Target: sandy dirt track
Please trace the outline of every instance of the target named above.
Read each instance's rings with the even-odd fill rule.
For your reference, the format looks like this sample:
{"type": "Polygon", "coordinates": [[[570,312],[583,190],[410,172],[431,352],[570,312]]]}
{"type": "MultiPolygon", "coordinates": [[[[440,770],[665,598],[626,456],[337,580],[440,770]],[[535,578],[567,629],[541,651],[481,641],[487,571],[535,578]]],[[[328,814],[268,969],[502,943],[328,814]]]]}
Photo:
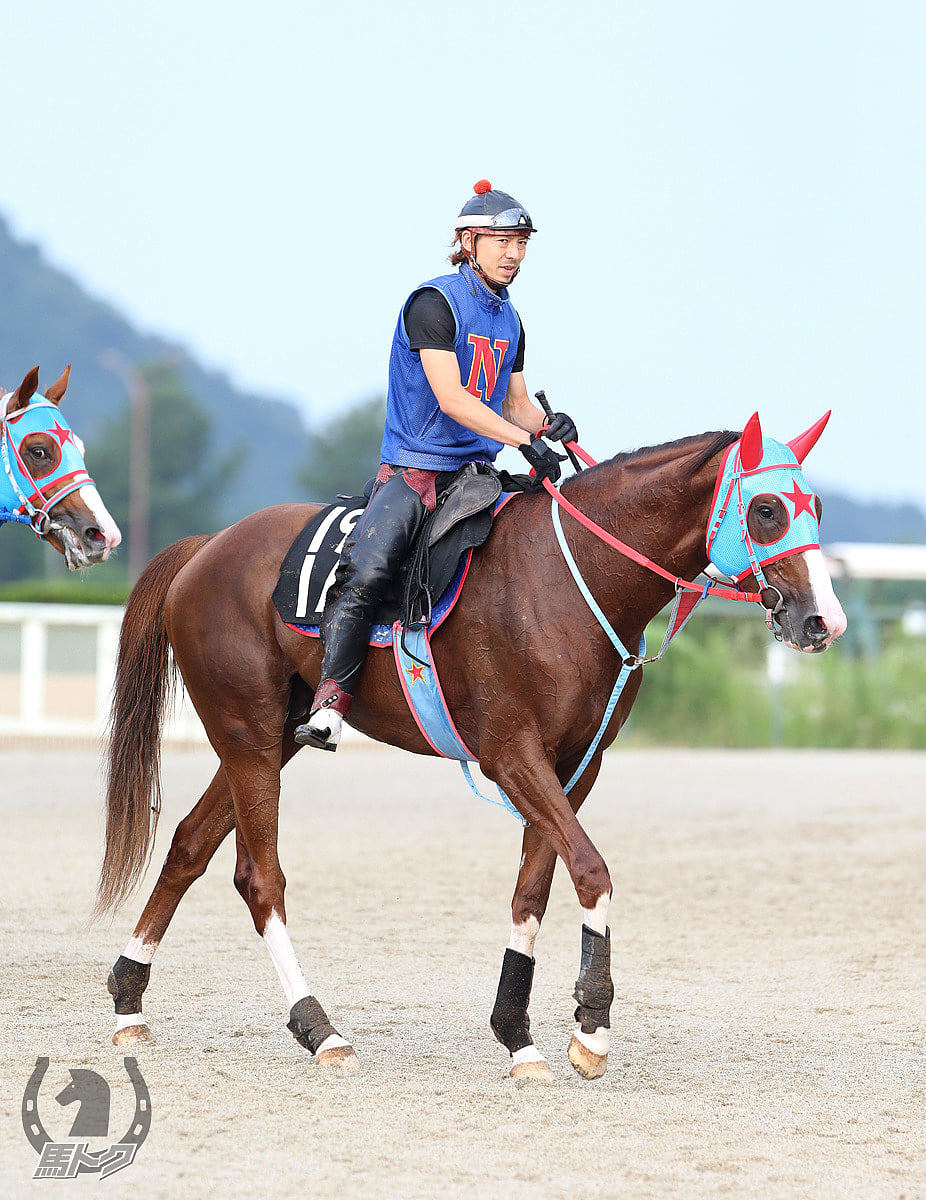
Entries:
{"type": "MultiPolygon", "coordinates": [[[[155,879],[153,873],[111,928],[85,926],[101,847],[100,778],[96,754],[78,750],[1,751],[4,860],[0,896],[0,1194],[165,1197],[548,1197],[926,1197],[926,894],[926,755],[612,752],[583,813],[584,824],[610,864],[613,878],[613,1053],[604,1080],[583,1082],[566,1062],[581,913],[561,867],[538,945],[531,1028],[557,1074],[555,1086],[517,1085],[507,1078],[508,1058],[488,1030],[519,854],[520,830],[511,817],[470,797],[455,765],[351,745],[336,756],[302,753],[284,773],[281,841],[290,931],[311,986],[362,1059],[362,1075],[346,1078],[320,1071],[285,1029],[286,1005],[272,965],[231,882],[234,854],[230,841],[186,898],[155,960],[144,1006],[158,1042],[134,1050],[150,1090],[154,1123],[135,1163],[114,1177],[32,1182],[36,1158],[19,1120],[23,1089],[39,1054],[52,1059],[38,1108],[53,1138],[66,1141],[74,1114],[54,1102],[72,1067],[90,1067],[112,1083],[112,1141],[132,1114],[132,1093],[110,1035],[114,1024],[105,980],[155,879]]],[[[164,757],[165,804],[154,861],[161,862],[174,827],[212,775],[210,753],[176,751],[164,757]]]]}

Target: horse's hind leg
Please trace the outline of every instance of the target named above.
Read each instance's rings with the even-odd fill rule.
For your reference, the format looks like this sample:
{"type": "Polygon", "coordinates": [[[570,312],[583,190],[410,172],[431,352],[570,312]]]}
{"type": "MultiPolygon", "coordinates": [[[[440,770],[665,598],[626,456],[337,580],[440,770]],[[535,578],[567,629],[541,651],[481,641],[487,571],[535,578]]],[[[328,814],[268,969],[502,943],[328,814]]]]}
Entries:
{"type": "Polygon", "coordinates": [[[154,954],[180,901],[193,882],[203,874],[220,844],[234,827],[234,809],[224,770],[221,766],[206,791],[188,815],[178,826],[157,882],[129,941],[110,973],[107,987],[114,998],[117,1026],[112,1040],[117,1046],[151,1038],[150,1030],[142,1014],[142,995],[147,986],[154,954]]]}
{"type": "Polygon", "coordinates": [[[250,747],[237,747],[223,754],[223,761],[235,803],[237,854],[235,886],[248,906],[257,932],[263,939],[280,979],[290,1010],[289,1028],[298,1042],[314,1054],[319,1065],[334,1066],[349,1071],[358,1069],[359,1064],[353,1049],[331,1024],[320,1003],[311,993],[287,932],[284,901],[285,879],[279,861],[277,848],[280,769],[264,751],[250,747]]]}

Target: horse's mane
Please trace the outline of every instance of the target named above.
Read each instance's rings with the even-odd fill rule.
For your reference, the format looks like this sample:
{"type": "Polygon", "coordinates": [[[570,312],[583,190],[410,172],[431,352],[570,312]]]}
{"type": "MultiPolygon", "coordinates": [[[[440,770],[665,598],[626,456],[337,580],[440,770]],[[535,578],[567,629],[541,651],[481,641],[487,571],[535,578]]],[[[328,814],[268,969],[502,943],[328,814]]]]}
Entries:
{"type": "Polygon", "coordinates": [[[603,468],[631,466],[662,465],[678,457],[682,475],[686,477],[694,476],[709,460],[741,438],[741,432],[727,431],[713,431],[685,437],[668,442],[619,453],[577,476],[571,477],[568,482],[591,476],[603,468]]]}

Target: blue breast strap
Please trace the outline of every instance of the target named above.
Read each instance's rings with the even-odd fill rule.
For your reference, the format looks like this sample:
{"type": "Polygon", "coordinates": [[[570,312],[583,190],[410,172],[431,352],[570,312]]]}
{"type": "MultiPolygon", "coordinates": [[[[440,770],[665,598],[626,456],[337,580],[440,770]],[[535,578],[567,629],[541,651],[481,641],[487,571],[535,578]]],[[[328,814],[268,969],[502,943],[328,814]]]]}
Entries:
{"type": "Polygon", "coordinates": [[[605,709],[602,721],[580,764],[570,779],[564,786],[564,793],[568,794],[581,777],[595,753],[613,714],[631,672],[642,665],[646,651],[645,635],[641,637],[638,655],[632,655],[623,644],[589,589],[575,561],[566,541],[561,522],[558,503],[552,501],[552,518],[557,540],[566,563],[586,603],[622,660],[622,666],[605,709]]]}

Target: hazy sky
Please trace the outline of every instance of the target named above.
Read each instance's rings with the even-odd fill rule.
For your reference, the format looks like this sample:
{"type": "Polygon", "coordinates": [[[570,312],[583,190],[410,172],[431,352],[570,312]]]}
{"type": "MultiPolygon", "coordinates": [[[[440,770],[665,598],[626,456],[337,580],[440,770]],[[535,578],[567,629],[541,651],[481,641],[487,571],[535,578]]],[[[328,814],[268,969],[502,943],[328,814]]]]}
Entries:
{"type": "MultiPolygon", "coordinates": [[[[926,313],[926,158],[924,154],[926,6],[917,2],[604,1],[467,8],[412,2],[254,3],[162,0],[157,4],[31,2],[4,8],[0,122],[0,212],[94,294],[114,302],[143,329],[171,336],[242,385],[295,400],[315,419],[382,388],[397,309],[414,284],[442,270],[454,220],[474,181],[484,175],[527,205],[539,230],[513,294],[527,332],[526,381],[576,417],[583,444],[595,457],[708,429],[741,426],[757,407],[769,433],[788,439],[832,406],[832,424],[808,464],[811,483],[926,503],[923,330],[926,313]]],[[[0,364],[5,383],[32,364],[0,364]]]]}

